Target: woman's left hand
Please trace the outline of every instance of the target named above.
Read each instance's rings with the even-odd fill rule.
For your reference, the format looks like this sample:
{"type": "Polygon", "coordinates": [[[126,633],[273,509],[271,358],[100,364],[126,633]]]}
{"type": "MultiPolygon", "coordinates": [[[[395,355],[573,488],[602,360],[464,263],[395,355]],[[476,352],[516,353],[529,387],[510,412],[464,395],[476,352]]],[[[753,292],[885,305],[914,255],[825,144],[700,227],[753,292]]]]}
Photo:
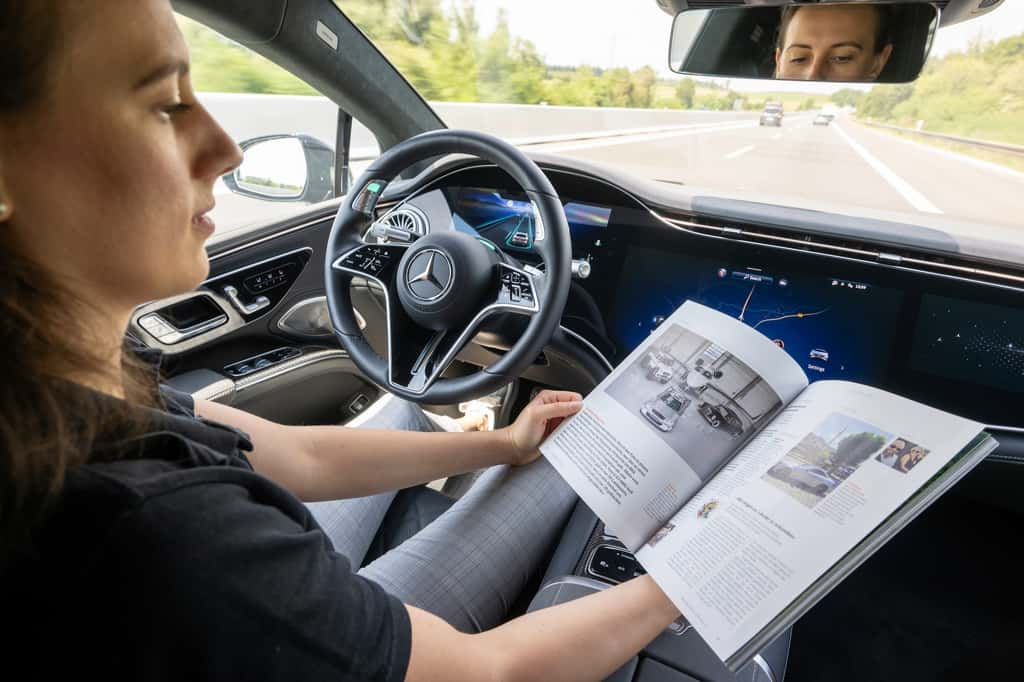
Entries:
{"type": "Polygon", "coordinates": [[[512,424],[501,430],[508,439],[512,452],[511,464],[518,465],[526,464],[534,460],[540,455],[539,446],[544,440],[565,418],[578,412],[582,406],[582,396],[576,392],[544,390],[531,401],[512,424]]]}

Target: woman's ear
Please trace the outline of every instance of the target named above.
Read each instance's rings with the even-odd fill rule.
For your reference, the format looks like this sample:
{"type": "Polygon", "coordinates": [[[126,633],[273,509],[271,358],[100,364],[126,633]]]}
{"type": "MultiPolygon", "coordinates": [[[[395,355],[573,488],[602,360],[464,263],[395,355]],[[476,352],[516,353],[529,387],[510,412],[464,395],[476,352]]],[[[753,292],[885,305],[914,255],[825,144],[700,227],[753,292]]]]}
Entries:
{"type": "Polygon", "coordinates": [[[873,81],[877,80],[881,73],[884,69],[891,55],[894,46],[890,43],[885,45],[882,51],[874,56],[874,64],[871,72],[869,75],[869,80],[873,81]]]}

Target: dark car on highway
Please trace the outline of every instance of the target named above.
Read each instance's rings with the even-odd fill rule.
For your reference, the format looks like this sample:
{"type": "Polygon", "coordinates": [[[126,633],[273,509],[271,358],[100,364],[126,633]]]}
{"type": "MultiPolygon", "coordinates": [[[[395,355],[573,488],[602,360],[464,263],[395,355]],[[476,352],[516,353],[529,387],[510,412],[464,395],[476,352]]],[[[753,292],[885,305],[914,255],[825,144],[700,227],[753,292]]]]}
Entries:
{"type": "Polygon", "coordinates": [[[772,126],[781,127],[784,114],[782,103],[767,103],[761,114],[759,122],[759,126],[772,126]]]}

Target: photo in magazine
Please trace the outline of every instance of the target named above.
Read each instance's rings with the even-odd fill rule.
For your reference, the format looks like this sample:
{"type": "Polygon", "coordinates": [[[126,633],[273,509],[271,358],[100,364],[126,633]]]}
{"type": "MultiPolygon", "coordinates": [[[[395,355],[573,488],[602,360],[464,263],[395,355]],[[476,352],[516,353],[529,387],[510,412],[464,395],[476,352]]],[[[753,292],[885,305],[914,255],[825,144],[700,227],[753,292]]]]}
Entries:
{"type": "Polygon", "coordinates": [[[705,338],[679,325],[667,323],[654,344],[606,387],[607,394],[640,419],[643,424],[679,454],[702,480],[709,476],[755,427],[769,420],[782,407],[782,400],[762,377],[733,354],[705,338]]]}
{"type": "Polygon", "coordinates": [[[876,457],[877,461],[901,473],[907,473],[922,460],[931,451],[918,444],[912,442],[905,438],[896,438],[876,457]]]}
{"type": "Polygon", "coordinates": [[[764,474],[763,479],[774,487],[807,507],[813,507],[826,497],[862,465],[881,451],[883,447],[893,436],[866,422],[841,413],[832,413],[801,440],[764,474]]]}

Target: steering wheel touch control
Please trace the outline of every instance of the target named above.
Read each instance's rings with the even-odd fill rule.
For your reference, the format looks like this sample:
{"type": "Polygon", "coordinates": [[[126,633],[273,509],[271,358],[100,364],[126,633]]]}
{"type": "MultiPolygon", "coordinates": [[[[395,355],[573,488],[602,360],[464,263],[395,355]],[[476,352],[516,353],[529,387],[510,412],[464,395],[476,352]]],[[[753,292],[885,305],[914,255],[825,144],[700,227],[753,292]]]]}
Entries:
{"type": "Polygon", "coordinates": [[[359,190],[340,207],[329,238],[326,263],[327,298],[333,329],[357,366],[382,388],[416,402],[447,403],[462,401],[496,390],[530,366],[556,330],[567,299],[571,275],[569,231],[562,204],[544,173],[519,150],[492,136],[475,132],[440,130],[422,134],[393,147],[374,162],[355,186],[359,190]],[[538,224],[546,224],[545,239],[536,239],[535,248],[543,260],[546,272],[530,271],[496,247],[489,247],[470,235],[436,226],[411,243],[368,244],[361,239],[376,218],[374,208],[389,181],[417,162],[447,154],[469,154],[493,163],[516,179],[533,204],[538,224]],[[474,337],[485,320],[498,313],[527,317],[525,330],[501,358],[492,365],[468,376],[442,377],[443,372],[474,337]],[[387,324],[387,357],[382,357],[370,347],[355,317],[349,288],[354,278],[375,283],[383,291],[387,324]]]}

